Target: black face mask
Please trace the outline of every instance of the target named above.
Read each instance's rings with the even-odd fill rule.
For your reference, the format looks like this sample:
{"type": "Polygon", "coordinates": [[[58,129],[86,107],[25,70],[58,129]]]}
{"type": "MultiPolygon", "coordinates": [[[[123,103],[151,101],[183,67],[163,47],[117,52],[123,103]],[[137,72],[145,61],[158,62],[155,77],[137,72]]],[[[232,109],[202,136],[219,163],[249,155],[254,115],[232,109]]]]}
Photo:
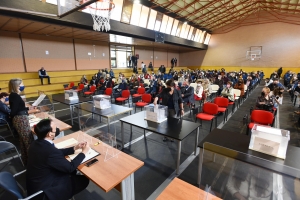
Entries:
{"type": "Polygon", "coordinates": [[[60,133],[60,129],[58,128],[56,128],[55,137],[57,137],[60,133]]]}
{"type": "Polygon", "coordinates": [[[261,96],[265,96],[265,93],[263,92],[261,92],[261,96]]]}
{"type": "Polygon", "coordinates": [[[166,91],[169,92],[171,91],[171,88],[166,88],[166,91]]]}
{"type": "Polygon", "coordinates": [[[282,95],[282,92],[277,93],[280,95],[282,95]]]}

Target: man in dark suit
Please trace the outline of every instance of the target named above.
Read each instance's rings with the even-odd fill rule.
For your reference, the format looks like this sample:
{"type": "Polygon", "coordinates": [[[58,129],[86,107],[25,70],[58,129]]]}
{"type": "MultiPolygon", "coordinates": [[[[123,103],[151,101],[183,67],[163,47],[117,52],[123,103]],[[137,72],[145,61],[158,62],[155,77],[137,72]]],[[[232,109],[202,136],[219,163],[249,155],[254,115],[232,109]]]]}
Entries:
{"type": "Polygon", "coordinates": [[[38,139],[31,144],[28,154],[28,160],[26,180],[28,195],[30,195],[42,190],[43,192],[34,199],[64,200],[67,200],[87,187],[89,183],[89,179],[82,175],[76,175],[76,169],[84,159],[89,150],[89,144],[85,143],[80,143],[73,147],[62,149],[57,149],[54,145],[52,140],[54,139],[56,131],[56,125],[49,119],[44,119],[35,126],[34,130],[38,137],[38,139]],[[65,156],[73,154],[76,149],[82,149],[82,153],[79,153],[76,158],[70,161],[66,160],[65,156]]]}
{"type": "Polygon", "coordinates": [[[191,103],[193,106],[195,102],[194,95],[194,88],[189,85],[189,81],[184,81],[183,83],[183,87],[181,88],[181,92],[183,101],[187,103],[191,103]]]}

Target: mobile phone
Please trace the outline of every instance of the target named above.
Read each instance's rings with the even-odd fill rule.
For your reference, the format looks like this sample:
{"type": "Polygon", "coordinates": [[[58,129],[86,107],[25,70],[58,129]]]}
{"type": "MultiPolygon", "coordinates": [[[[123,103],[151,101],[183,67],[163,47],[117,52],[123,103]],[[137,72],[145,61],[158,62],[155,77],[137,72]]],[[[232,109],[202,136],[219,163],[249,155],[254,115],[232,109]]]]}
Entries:
{"type": "Polygon", "coordinates": [[[90,161],[85,164],[88,168],[89,167],[94,164],[98,162],[98,159],[94,159],[90,161]]]}

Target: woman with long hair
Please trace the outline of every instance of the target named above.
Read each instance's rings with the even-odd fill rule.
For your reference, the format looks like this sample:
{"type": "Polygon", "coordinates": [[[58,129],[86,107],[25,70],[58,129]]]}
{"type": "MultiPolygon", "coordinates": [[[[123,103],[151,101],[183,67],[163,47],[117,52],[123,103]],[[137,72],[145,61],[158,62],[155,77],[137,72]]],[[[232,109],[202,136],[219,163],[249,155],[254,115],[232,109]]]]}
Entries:
{"type": "Polygon", "coordinates": [[[9,102],[11,110],[10,114],[13,124],[14,127],[18,133],[20,141],[21,151],[21,156],[24,164],[27,165],[28,151],[30,145],[33,140],[33,136],[31,130],[29,122],[28,113],[28,109],[30,109],[25,106],[25,103],[19,94],[25,89],[22,79],[11,79],[8,84],[10,96],[9,94],[9,102]]]}

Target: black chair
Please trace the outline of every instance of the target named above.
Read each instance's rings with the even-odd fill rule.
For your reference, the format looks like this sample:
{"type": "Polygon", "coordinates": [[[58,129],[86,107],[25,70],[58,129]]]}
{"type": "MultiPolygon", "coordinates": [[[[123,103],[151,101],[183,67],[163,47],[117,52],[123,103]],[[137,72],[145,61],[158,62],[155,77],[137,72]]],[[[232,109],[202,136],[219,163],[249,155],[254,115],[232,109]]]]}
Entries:
{"type": "Polygon", "coordinates": [[[9,124],[5,119],[1,118],[0,119],[0,126],[7,126],[13,137],[14,137],[13,131],[12,130],[9,124]]]}
{"type": "MultiPolygon", "coordinates": [[[[13,150],[15,150],[16,151],[23,166],[24,166],[24,164],[16,147],[12,143],[5,141],[0,141],[0,154],[13,150]]],[[[14,159],[14,157],[11,158],[14,159]]]]}
{"type": "Polygon", "coordinates": [[[6,191],[12,194],[20,200],[24,200],[31,199],[36,196],[43,192],[44,191],[40,191],[28,197],[23,193],[27,193],[25,191],[15,179],[15,177],[25,172],[26,170],[23,171],[14,175],[8,172],[0,172],[0,186],[6,191]]]}

